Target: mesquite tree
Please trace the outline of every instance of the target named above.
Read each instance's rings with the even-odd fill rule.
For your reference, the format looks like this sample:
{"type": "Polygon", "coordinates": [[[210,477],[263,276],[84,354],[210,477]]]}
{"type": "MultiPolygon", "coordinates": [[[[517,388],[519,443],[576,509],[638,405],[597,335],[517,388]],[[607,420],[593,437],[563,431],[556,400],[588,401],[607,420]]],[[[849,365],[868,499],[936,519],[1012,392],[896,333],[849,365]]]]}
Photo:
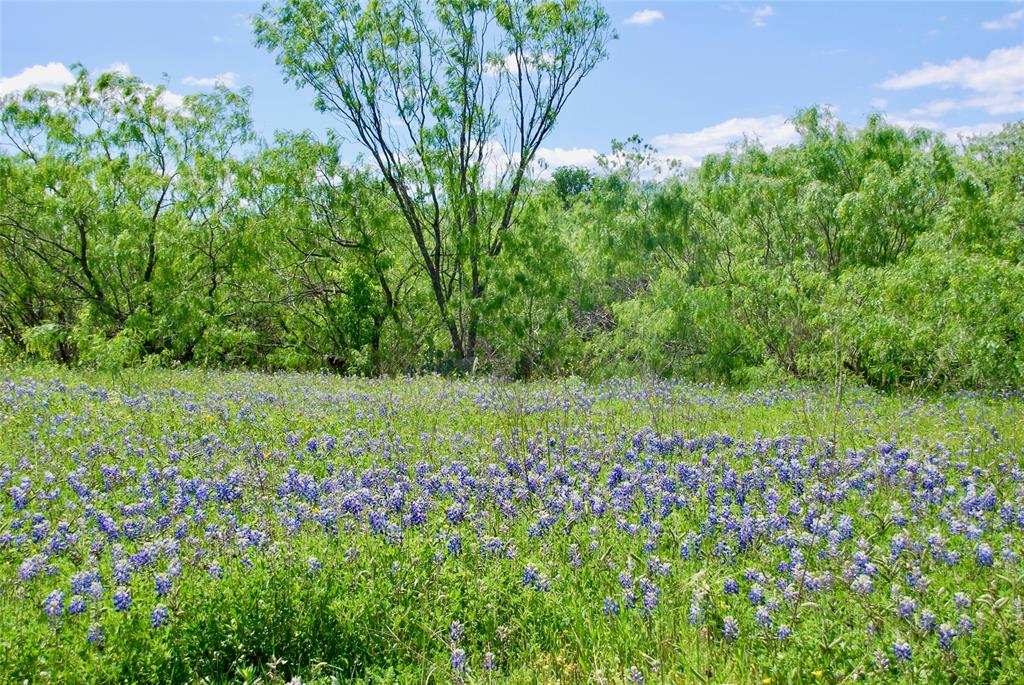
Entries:
{"type": "Polygon", "coordinates": [[[606,55],[607,42],[614,37],[606,12],[591,0],[372,0],[286,0],[280,4],[267,4],[255,21],[257,43],[274,53],[286,80],[315,90],[317,108],[335,115],[379,170],[406,224],[456,358],[467,360],[475,358],[482,300],[487,292],[489,263],[500,255],[506,234],[514,225],[531,165],[571,94],[606,55]]]}
{"type": "Polygon", "coordinates": [[[174,354],[188,361],[207,329],[223,319],[231,309],[224,302],[224,283],[231,281],[246,249],[232,223],[240,208],[233,188],[238,152],[252,141],[247,95],[221,88],[176,102],[165,96],[165,90],[119,72],[92,76],[76,65],[76,79],[59,93],[32,89],[0,103],[0,337],[26,340],[43,335],[61,341],[58,356],[66,361],[72,356],[70,338],[105,340],[119,334],[152,355],[174,347],[174,354]]]}

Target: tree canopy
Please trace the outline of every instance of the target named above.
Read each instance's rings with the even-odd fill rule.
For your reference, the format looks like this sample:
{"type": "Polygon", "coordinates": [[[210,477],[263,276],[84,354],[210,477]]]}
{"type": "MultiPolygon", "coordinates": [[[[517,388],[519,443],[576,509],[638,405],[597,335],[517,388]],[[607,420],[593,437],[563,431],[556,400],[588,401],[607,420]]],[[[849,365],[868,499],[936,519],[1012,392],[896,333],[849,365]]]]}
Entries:
{"type": "MultiPolygon", "coordinates": [[[[506,176],[489,183],[483,156],[459,166],[461,143],[445,137],[457,115],[429,100],[443,118],[416,130],[423,156],[388,137],[394,169],[343,155],[345,133],[280,132],[267,141],[253,134],[248,93],[219,88],[176,102],[158,88],[121,74],[91,75],[79,67],[75,82],[59,93],[32,90],[4,98],[0,115],[0,356],[104,367],[182,364],[383,374],[473,369],[512,376],[650,374],[741,383],[850,376],[880,387],[1008,387],[1024,383],[1024,124],[1013,123],[996,135],[962,141],[924,130],[905,130],[876,115],[854,129],[815,107],[795,115],[799,142],[769,150],[751,140],[684,170],[635,137],[614,145],[597,170],[542,169],[502,156],[506,176]]],[[[265,15],[259,33],[298,30],[282,18],[318,8],[291,2],[265,15]]],[[[583,25],[604,36],[606,20],[584,5],[567,5],[558,11],[584,12],[583,25]]],[[[489,88],[509,88],[515,74],[487,74],[488,55],[477,64],[489,88]]],[[[472,6],[500,25],[504,5],[472,6]]],[[[452,39],[432,18],[430,35],[452,39]]],[[[400,12],[389,27],[415,21],[400,12]]],[[[351,30],[368,30],[359,13],[351,30]]],[[[475,151],[493,139],[479,133],[475,151]]]]}

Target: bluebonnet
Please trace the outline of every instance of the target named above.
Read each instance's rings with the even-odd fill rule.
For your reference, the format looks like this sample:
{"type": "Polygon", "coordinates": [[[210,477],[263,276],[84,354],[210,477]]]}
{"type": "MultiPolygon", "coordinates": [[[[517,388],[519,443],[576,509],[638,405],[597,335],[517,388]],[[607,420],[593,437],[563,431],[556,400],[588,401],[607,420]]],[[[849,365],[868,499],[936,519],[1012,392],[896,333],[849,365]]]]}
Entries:
{"type": "Polygon", "coordinates": [[[23,561],[19,568],[19,579],[24,582],[30,581],[42,573],[46,562],[46,557],[40,554],[31,557],[23,561]]]}
{"type": "Polygon", "coordinates": [[[69,615],[76,615],[85,613],[87,609],[86,600],[80,595],[73,595],[68,605],[67,611],[69,615]]]}
{"type": "Polygon", "coordinates": [[[457,672],[464,672],[467,670],[466,661],[466,652],[461,648],[453,648],[451,651],[450,661],[452,669],[457,672]]]}
{"type": "Polygon", "coordinates": [[[703,610],[698,601],[695,599],[691,602],[688,614],[688,618],[689,622],[695,625],[699,625],[703,619],[703,610]]]}
{"type": "Polygon", "coordinates": [[[59,590],[53,590],[46,599],[44,604],[47,615],[52,619],[56,619],[60,617],[64,610],[64,606],[65,598],[64,593],[59,590]]]}
{"type": "Polygon", "coordinates": [[[940,640],[940,646],[944,649],[951,649],[954,639],[957,635],[956,629],[949,622],[943,622],[938,629],[938,633],[940,640]]]}
{"type": "Polygon", "coordinates": [[[644,609],[649,612],[656,608],[658,604],[660,596],[660,590],[655,587],[649,587],[643,594],[643,601],[644,609]]]}
{"type": "Polygon", "coordinates": [[[620,608],[619,603],[610,597],[606,597],[604,600],[603,611],[606,616],[618,616],[620,613],[620,608]]]}
{"type": "MultiPolygon", "coordinates": [[[[964,645],[974,627],[966,593],[949,597],[952,582],[934,567],[964,561],[974,570],[962,590],[976,592],[992,579],[992,567],[1012,564],[1024,516],[1017,487],[1024,475],[1006,456],[1006,468],[972,468],[970,452],[917,442],[904,448],[890,441],[841,451],[833,445],[790,435],[742,439],[719,435],[662,434],[650,427],[601,434],[595,427],[542,428],[516,439],[424,429],[418,442],[357,424],[337,439],[329,464],[326,441],[289,426],[265,445],[228,442],[227,434],[167,434],[150,446],[134,426],[108,445],[103,439],[74,450],[74,471],[62,477],[34,476],[57,462],[28,454],[21,465],[0,464],[0,497],[20,486],[18,469],[33,474],[25,509],[0,530],[0,543],[20,583],[18,591],[39,601],[57,582],[43,588],[42,575],[70,576],[70,603],[58,615],[103,614],[104,584],[119,588],[113,606],[127,612],[132,580],[162,597],[189,586],[189,574],[220,576],[222,563],[252,565],[266,559],[316,570],[320,562],[295,553],[292,535],[319,540],[353,540],[336,549],[365,543],[368,559],[379,543],[399,541],[403,533],[417,543],[442,529],[430,551],[449,566],[428,571],[443,574],[475,567],[523,569],[523,586],[546,591],[553,583],[538,565],[572,584],[577,567],[624,592],[603,599],[606,616],[637,609],[645,616],[678,603],[693,570],[708,565],[689,598],[689,621],[716,623],[743,586],[752,607],[730,625],[757,625],[756,635],[786,639],[793,631],[779,620],[812,612],[824,614],[848,598],[872,613],[872,639],[892,639],[891,630],[912,631],[924,650],[964,645]],[[273,484],[263,493],[254,471],[230,472],[238,454],[274,454],[252,462],[273,484]],[[535,564],[517,565],[515,541],[528,525],[539,538],[528,547],[535,564]],[[66,522],[41,486],[45,480],[75,507],[66,522]],[[677,540],[687,579],[676,582],[664,558],[675,546],[677,540]],[[890,520],[902,527],[874,524],[897,498],[890,520]],[[169,462],[147,461],[159,451],[173,453],[169,462]],[[191,454],[205,467],[192,471],[191,454]],[[367,542],[367,530],[383,537],[367,542]]],[[[623,383],[602,388],[531,396],[524,411],[543,412],[560,405],[559,393],[571,394],[573,411],[600,395],[633,402],[652,390],[623,383]]],[[[401,403],[378,408],[373,393],[354,392],[339,399],[367,417],[394,419],[401,403]]],[[[447,388],[455,399],[507,407],[497,393],[474,384],[447,388]]],[[[204,400],[194,410],[235,420],[234,411],[204,400]]],[[[239,408],[238,421],[258,418],[261,399],[239,408]]],[[[785,401],[775,392],[737,402],[790,401],[794,395],[785,401]]],[[[351,565],[361,561],[354,546],[343,556],[351,565]]],[[[49,449],[43,428],[38,447],[49,449]]]]}
{"type": "Polygon", "coordinates": [[[118,587],[114,594],[113,599],[114,608],[120,612],[127,612],[130,608],[132,604],[132,598],[128,588],[121,586],[123,587],[118,587]]]}
{"type": "Polygon", "coordinates": [[[463,625],[456,620],[453,620],[449,627],[449,633],[450,641],[454,644],[460,643],[463,637],[463,625]]]}
{"type": "Polygon", "coordinates": [[[991,546],[985,543],[979,543],[975,549],[977,565],[984,567],[992,567],[994,562],[994,555],[991,546]]]}
{"type": "Polygon", "coordinates": [[[571,544],[569,551],[569,558],[570,566],[575,569],[580,569],[583,565],[583,560],[577,544],[571,544]]]}
{"type": "Polygon", "coordinates": [[[154,629],[159,628],[167,624],[168,620],[168,608],[163,604],[158,604],[153,608],[151,615],[151,625],[154,629]]]}
{"type": "Polygon", "coordinates": [[[726,616],[723,620],[722,634],[727,640],[731,640],[733,641],[737,639],[739,635],[739,626],[737,620],[731,616],[726,616]]]}
{"type": "Polygon", "coordinates": [[[863,595],[871,594],[874,590],[874,586],[871,577],[865,574],[861,574],[856,577],[851,585],[852,589],[857,593],[863,595]]]}

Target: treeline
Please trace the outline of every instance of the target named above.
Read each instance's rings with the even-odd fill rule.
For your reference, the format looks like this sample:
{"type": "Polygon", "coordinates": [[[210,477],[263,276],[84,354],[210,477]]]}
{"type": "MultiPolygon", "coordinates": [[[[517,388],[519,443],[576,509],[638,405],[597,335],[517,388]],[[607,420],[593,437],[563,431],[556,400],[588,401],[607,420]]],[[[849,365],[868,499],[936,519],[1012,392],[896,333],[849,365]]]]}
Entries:
{"type": "Polygon", "coordinates": [[[161,90],[119,73],[94,77],[79,69],[77,82],[59,94],[33,90],[3,101],[0,189],[0,356],[109,367],[178,364],[390,374],[430,370],[491,372],[516,376],[648,373],[744,383],[772,381],[787,376],[829,380],[841,372],[880,387],[1004,387],[1024,384],[1024,122],[963,145],[924,130],[908,132],[876,116],[854,131],[815,108],[798,114],[799,144],[768,151],[752,141],[685,171],[658,167],[659,155],[635,139],[614,146],[598,173],[566,167],[539,181],[530,154],[519,173],[484,179],[485,157],[450,175],[475,174],[471,193],[401,194],[380,167],[340,156],[337,138],[282,132],[269,142],[254,135],[247,94],[219,88],[174,106],[161,90]]]}

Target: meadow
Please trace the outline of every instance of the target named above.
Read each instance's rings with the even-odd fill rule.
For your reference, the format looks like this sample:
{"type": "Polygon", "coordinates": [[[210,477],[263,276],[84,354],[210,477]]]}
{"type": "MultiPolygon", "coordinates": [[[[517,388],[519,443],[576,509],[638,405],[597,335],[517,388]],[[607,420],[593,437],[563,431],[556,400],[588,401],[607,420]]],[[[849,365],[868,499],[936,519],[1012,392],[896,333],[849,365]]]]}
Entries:
{"type": "Polygon", "coordinates": [[[0,388],[0,667],[3,682],[478,682],[653,683],[1020,682],[1024,677],[1024,579],[1019,558],[1024,552],[1024,401],[1019,393],[962,393],[913,398],[858,388],[785,386],[754,391],[654,380],[524,382],[428,377],[369,381],[320,375],[171,371],[80,372],[19,366],[5,372],[0,388]]]}

